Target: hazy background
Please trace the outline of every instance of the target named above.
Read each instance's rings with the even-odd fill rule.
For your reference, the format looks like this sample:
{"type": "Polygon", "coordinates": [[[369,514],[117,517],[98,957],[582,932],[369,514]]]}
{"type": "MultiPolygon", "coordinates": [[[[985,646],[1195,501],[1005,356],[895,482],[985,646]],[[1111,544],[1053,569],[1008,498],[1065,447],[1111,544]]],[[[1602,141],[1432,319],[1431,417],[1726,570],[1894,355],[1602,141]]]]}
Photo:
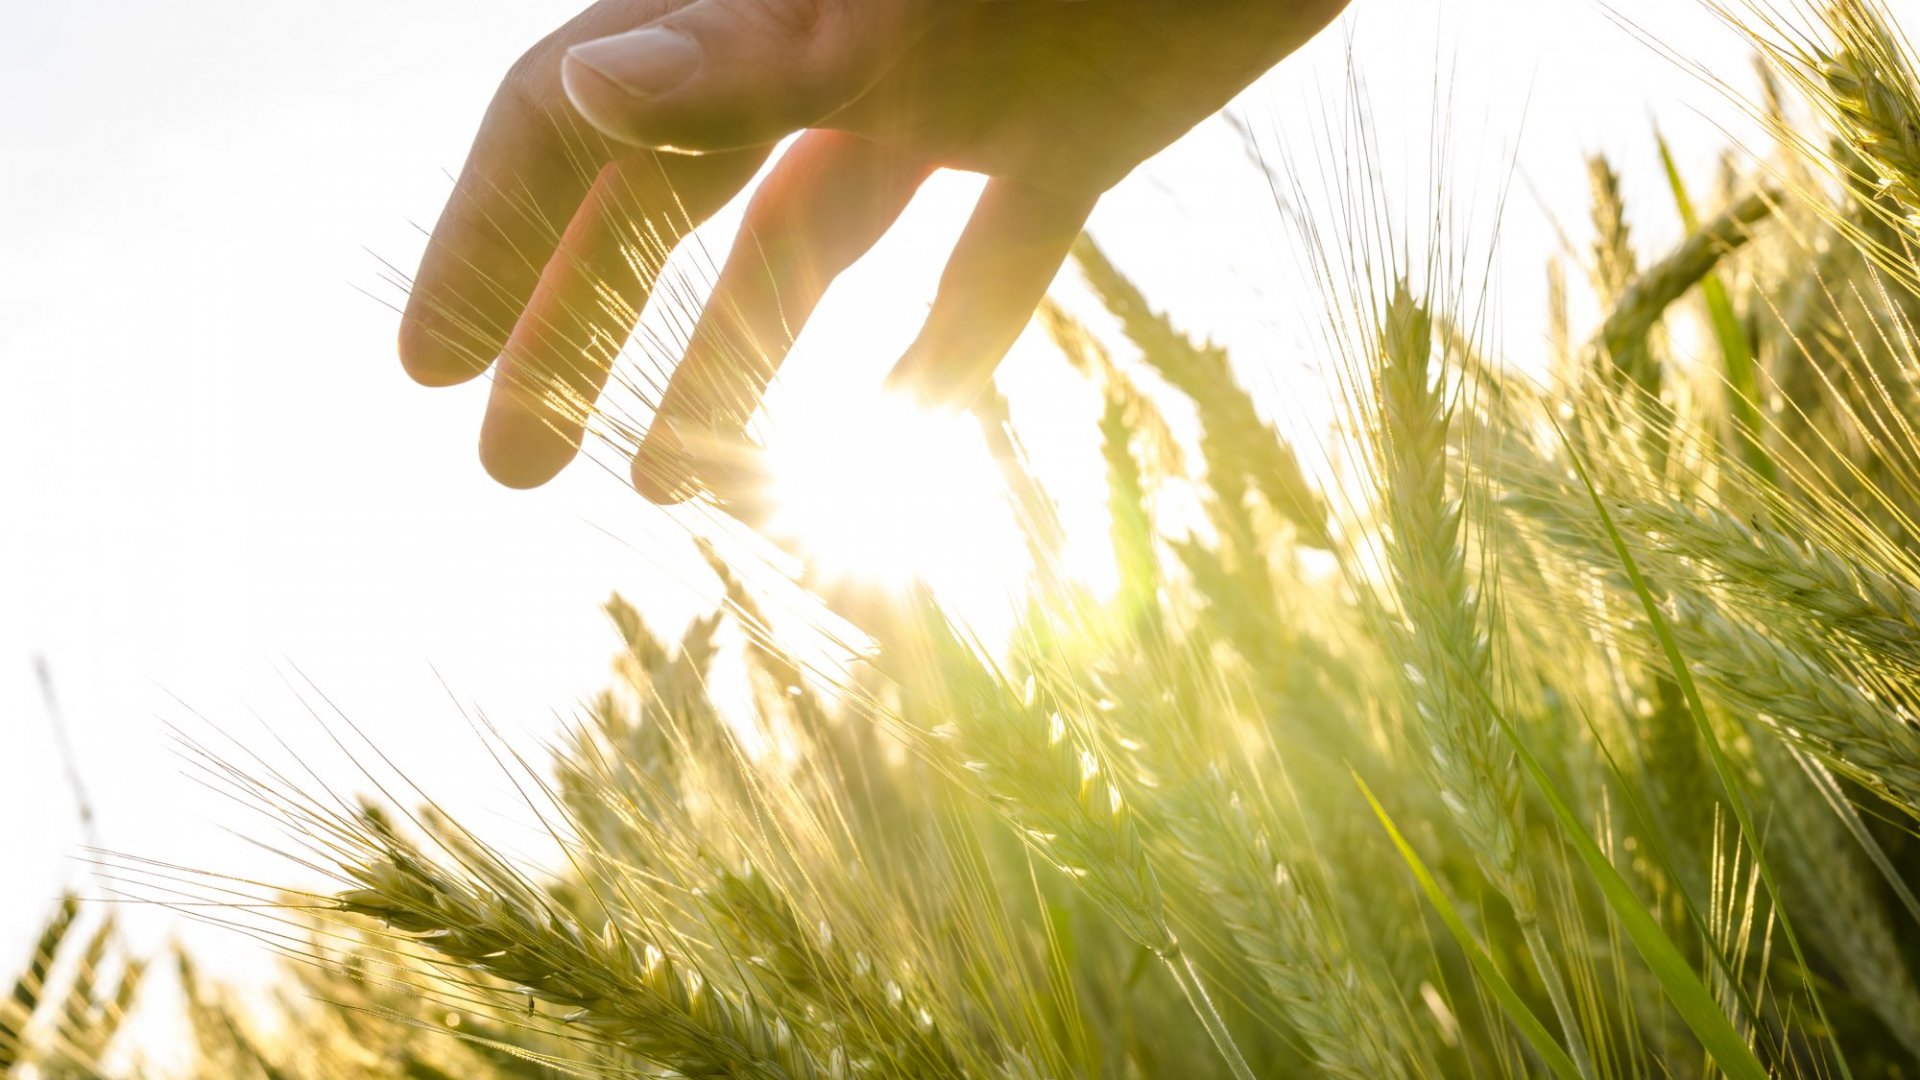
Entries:
{"type": "MultiPolygon", "coordinates": [[[[477,465],[473,443],[486,384],[429,392],[406,381],[391,353],[397,316],[381,302],[381,258],[410,272],[496,79],[523,47],[576,10],[568,0],[495,5],[436,0],[357,0],[321,5],[96,0],[88,4],[8,3],[0,21],[0,579],[0,867],[0,965],[11,963],[62,886],[86,884],[78,827],[32,669],[35,655],[51,664],[106,847],[213,869],[251,871],[273,865],[225,832],[250,825],[183,774],[165,726],[200,716],[244,739],[313,738],[308,677],[428,788],[510,817],[514,798],[480,748],[458,704],[476,706],[507,730],[534,734],[602,680],[614,641],[596,606],[617,588],[672,625],[709,587],[676,522],[589,464],[533,494],[494,488],[477,465]]],[[[1622,169],[1640,249],[1657,253],[1678,233],[1650,137],[1655,119],[1674,138],[1692,182],[1704,191],[1738,110],[1581,0],[1354,0],[1340,24],[1236,105],[1275,157],[1308,157],[1342,121],[1323,112],[1351,57],[1368,89],[1381,145],[1423,147],[1436,110],[1455,139],[1453,183],[1512,184],[1501,266],[1505,351],[1537,354],[1544,260],[1560,245],[1556,215],[1576,245],[1586,243],[1584,153],[1606,150],[1622,169]]],[[[1214,120],[1113,191],[1092,221],[1095,232],[1152,297],[1192,329],[1230,344],[1265,395],[1311,399],[1310,295],[1268,194],[1231,127],[1214,120]]],[[[956,177],[936,184],[890,240],[832,294],[786,378],[815,401],[839,379],[883,371],[914,332],[974,184],[956,177]]],[[[1743,88],[1752,83],[1745,52],[1689,2],[1632,0],[1616,11],[1743,88]]],[[[1046,453],[1092,453],[1091,414],[1063,391],[1055,424],[1030,433],[1046,453]]],[[[1008,371],[1017,403],[1061,382],[1030,344],[1008,371]]],[[[135,918],[145,944],[170,932],[162,912],[135,918]]],[[[705,237],[716,256],[729,235],[724,218],[705,237]]],[[[245,938],[198,937],[241,953],[245,938]]]]}

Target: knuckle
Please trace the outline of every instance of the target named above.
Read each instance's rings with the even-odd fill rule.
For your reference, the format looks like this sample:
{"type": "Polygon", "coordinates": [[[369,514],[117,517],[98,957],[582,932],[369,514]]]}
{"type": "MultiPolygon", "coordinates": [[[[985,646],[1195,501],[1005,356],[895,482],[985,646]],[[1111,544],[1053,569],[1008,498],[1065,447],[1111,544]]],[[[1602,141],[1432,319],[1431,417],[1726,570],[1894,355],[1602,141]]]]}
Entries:
{"type": "Polygon", "coordinates": [[[553,36],[539,40],[510,64],[501,84],[499,98],[508,103],[531,110],[543,109],[550,98],[548,91],[554,82],[559,57],[558,48],[553,36]]]}
{"type": "Polygon", "coordinates": [[[836,0],[752,0],[744,6],[755,16],[762,19],[785,40],[797,43],[811,43],[819,38],[830,9],[838,7],[836,0]]]}

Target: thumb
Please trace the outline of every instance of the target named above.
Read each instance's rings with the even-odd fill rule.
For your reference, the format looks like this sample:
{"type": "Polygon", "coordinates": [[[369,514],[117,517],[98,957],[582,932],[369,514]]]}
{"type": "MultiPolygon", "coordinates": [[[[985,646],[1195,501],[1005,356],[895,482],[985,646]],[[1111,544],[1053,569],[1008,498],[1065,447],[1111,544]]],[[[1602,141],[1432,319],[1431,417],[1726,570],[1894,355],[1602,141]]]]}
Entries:
{"type": "Polygon", "coordinates": [[[877,4],[851,0],[697,0],[634,30],[574,45],[562,63],[562,81],[569,99],[586,120],[611,137],[641,146],[712,152],[764,144],[816,123],[863,93],[925,29],[934,0],[890,0],[877,4]]]}

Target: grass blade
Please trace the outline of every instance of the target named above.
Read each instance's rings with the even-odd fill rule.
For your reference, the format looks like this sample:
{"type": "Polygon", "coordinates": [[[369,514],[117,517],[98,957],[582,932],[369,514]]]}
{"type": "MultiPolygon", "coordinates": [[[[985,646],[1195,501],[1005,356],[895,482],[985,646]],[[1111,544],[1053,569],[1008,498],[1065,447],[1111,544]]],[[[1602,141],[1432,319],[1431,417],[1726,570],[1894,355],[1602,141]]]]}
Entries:
{"type": "Polygon", "coordinates": [[[1466,954],[1476,973],[1522,1036],[1554,1074],[1567,1080],[1579,1080],[1580,1074],[1571,1058],[1506,979],[1492,958],[1474,937],[1438,882],[1404,837],[1366,783],[1356,772],[1352,777],[1440,917],[1466,954]]]}

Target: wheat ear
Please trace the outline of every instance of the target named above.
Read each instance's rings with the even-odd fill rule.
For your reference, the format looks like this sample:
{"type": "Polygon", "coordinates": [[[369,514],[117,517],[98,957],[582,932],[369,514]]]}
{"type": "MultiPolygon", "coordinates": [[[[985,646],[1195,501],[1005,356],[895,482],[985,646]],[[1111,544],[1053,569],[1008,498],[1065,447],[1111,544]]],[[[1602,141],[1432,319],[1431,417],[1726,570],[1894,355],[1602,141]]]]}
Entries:
{"type": "Polygon", "coordinates": [[[1378,387],[1388,528],[1387,559],[1405,623],[1391,636],[1428,741],[1428,764],[1444,804],[1449,807],[1487,877],[1510,903],[1577,1063],[1591,1076],[1591,1064],[1557,964],[1541,930],[1534,875],[1520,852],[1523,817],[1520,776],[1492,703],[1490,644],[1467,576],[1461,503],[1446,490],[1451,412],[1432,373],[1433,319],[1402,282],[1396,284],[1380,334],[1378,387]]]}
{"type": "Polygon", "coordinates": [[[1720,583],[1737,589],[1741,595],[1817,622],[1823,630],[1838,630],[1887,659],[1920,673],[1920,589],[1889,573],[1865,565],[1819,544],[1801,541],[1767,525],[1746,522],[1716,507],[1690,507],[1669,501],[1634,505],[1623,511],[1622,518],[1664,550],[1710,569],[1720,583]]]}
{"type": "Polygon", "coordinates": [[[1876,702],[1854,686],[1780,642],[1720,613],[1703,599],[1674,596],[1676,635],[1695,673],[1710,684],[1722,701],[1768,721],[1787,738],[1808,748],[1828,764],[1873,789],[1914,814],[1920,815],[1920,731],[1910,716],[1876,702]]]}
{"type": "Polygon", "coordinates": [[[607,1042],[691,1077],[752,1077],[764,1080],[805,1080],[844,1073],[846,1060],[837,1053],[830,1062],[817,1062],[783,1019],[769,1014],[747,993],[735,1000],[610,919],[598,933],[583,926],[577,918],[525,884],[505,865],[480,867],[464,874],[442,867],[393,833],[375,814],[363,813],[343,823],[368,850],[365,860],[341,866],[358,886],[337,896],[340,911],[374,918],[436,951],[569,1011],[560,1019],[607,1042]]]}
{"type": "Polygon", "coordinates": [[[1825,18],[1839,40],[1840,52],[1823,58],[1818,71],[1828,106],[1847,138],[1873,173],[1868,179],[1878,194],[1898,204],[1913,229],[1920,230],[1920,82],[1900,41],[1891,33],[1881,16],[1863,0],[1840,0],[1826,10],[1825,18]]]}

